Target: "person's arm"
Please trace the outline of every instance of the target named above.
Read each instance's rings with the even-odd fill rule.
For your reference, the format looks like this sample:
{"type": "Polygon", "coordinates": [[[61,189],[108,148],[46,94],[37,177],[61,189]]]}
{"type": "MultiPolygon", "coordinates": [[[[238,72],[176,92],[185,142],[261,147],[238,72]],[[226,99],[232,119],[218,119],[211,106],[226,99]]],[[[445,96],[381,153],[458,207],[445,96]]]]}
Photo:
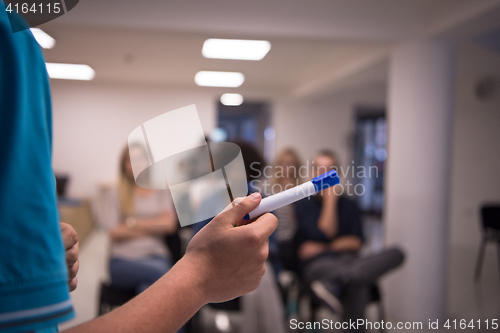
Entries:
{"type": "Polygon", "coordinates": [[[349,251],[356,252],[360,250],[362,246],[363,242],[359,236],[355,235],[345,235],[337,238],[330,243],[319,242],[315,241],[307,241],[302,244],[299,249],[299,256],[301,260],[306,260],[314,257],[322,253],[327,252],[335,251],[336,252],[345,252],[349,251]]]}
{"type": "Polygon", "coordinates": [[[116,189],[112,189],[107,192],[107,196],[105,198],[105,203],[107,208],[106,217],[102,222],[104,227],[107,231],[109,236],[112,241],[117,242],[126,240],[130,239],[139,238],[146,236],[145,233],[135,228],[131,228],[127,226],[121,212],[120,205],[119,194],[116,189]]]}
{"type": "Polygon", "coordinates": [[[259,194],[255,193],[216,217],[196,234],[190,242],[185,255],[171,270],[148,289],[121,307],[101,317],[65,331],[69,333],[90,332],[135,332],[140,333],[175,332],[204,304],[229,300],[256,289],[265,271],[264,264],[268,255],[268,238],[277,227],[277,220],[275,216],[268,213],[247,224],[234,227],[235,223],[241,223],[244,216],[255,208],[260,202],[261,198],[259,194]]]}
{"type": "Polygon", "coordinates": [[[338,218],[343,218],[342,223],[348,229],[344,231],[343,235],[334,239],[330,244],[330,250],[338,252],[349,251],[356,252],[360,250],[363,244],[363,231],[360,211],[355,201],[345,198],[342,200],[342,211],[338,218]]]}
{"type": "Polygon", "coordinates": [[[338,230],[338,209],[337,205],[339,197],[334,191],[335,187],[327,189],[322,192],[322,206],[320,215],[317,226],[326,237],[330,239],[336,235],[338,230]]]}
{"type": "Polygon", "coordinates": [[[156,216],[149,218],[141,218],[129,217],[130,221],[125,220],[120,223],[110,230],[109,234],[112,240],[116,241],[120,241],[135,238],[143,237],[149,235],[166,235],[171,234],[177,231],[178,225],[177,218],[173,212],[174,210],[173,204],[169,195],[164,190],[156,193],[157,194],[164,209],[156,216]]]}
{"type": "Polygon", "coordinates": [[[342,236],[338,238],[331,242],[329,246],[329,250],[332,250],[338,252],[342,252],[351,251],[356,252],[360,250],[362,246],[363,242],[361,238],[359,236],[353,235],[345,235],[347,236],[342,236]]]}
{"type": "Polygon", "coordinates": [[[139,238],[143,237],[147,235],[147,233],[136,228],[134,228],[128,227],[125,223],[121,223],[109,230],[109,235],[112,241],[117,241],[117,242],[126,240],[130,239],[139,238]]]}
{"type": "Polygon", "coordinates": [[[165,211],[157,217],[151,218],[145,218],[137,219],[133,218],[133,226],[129,226],[126,222],[123,222],[113,228],[109,232],[109,236],[114,241],[121,241],[130,239],[143,237],[147,235],[162,235],[171,234],[177,230],[177,220],[174,218],[172,213],[168,211],[165,211]]]}
{"type": "Polygon", "coordinates": [[[304,241],[300,246],[298,252],[299,258],[304,261],[314,257],[320,254],[331,250],[328,243],[321,242],[315,241],[304,241]]]}
{"type": "MultiPolygon", "coordinates": [[[[329,243],[311,240],[305,236],[307,233],[307,228],[303,225],[304,221],[308,221],[307,217],[310,213],[307,208],[302,206],[305,202],[301,201],[295,205],[295,210],[299,227],[294,240],[297,247],[297,255],[300,260],[305,261],[329,250],[329,243]],[[304,227],[304,231],[300,229],[304,227]]],[[[321,200],[323,200],[322,208],[318,222],[318,229],[319,227],[320,219],[323,224],[330,223],[335,220],[329,218],[325,212],[329,211],[333,213],[331,207],[325,208],[325,203],[326,199],[322,196],[321,200]]],[[[328,201],[332,201],[332,198],[328,198],[328,201]]],[[[320,231],[324,231],[320,227],[320,231]]],[[[325,196],[327,195],[325,190],[325,196]]]]}
{"type": "Polygon", "coordinates": [[[147,219],[137,219],[135,228],[138,230],[148,234],[156,235],[161,234],[170,234],[174,233],[177,229],[178,224],[177,220],[172,212],[168,211],[165,211],[156,217],[147,219]]]}

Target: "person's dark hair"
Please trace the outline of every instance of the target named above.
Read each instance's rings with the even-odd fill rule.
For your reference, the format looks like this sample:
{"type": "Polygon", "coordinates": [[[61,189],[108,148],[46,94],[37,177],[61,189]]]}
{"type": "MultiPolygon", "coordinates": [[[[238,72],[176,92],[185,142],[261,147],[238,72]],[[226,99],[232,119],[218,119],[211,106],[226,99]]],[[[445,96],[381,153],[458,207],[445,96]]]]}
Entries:
{"type": "Polygon", "coordinates": [[[257,149],[251,144],[247,142],[243,141],[232,141],[240,147],[245,166],[246,173],[247,177],[247,182],[256,179],[261,175],[263,170],[266,165],[265,160],[257,149]]]}
{"type": "Polygon", "coordinates": [[[327,149],[322,149],[317,152],[316,156],[324,156],[330,158],[333,162],[333,167],[338,173],[339,161],[337,155],[334,151],[327,149]]]}
{"type": "Polygon", "coordinates": [[[129,148],[127,144],[122,150],[120,157],[120,162],[119,166],[120,176],[124,177],[127,181],[132,182],[134,181],[133,176],[128,175],[126,170],[126,166],[127,162],[130,162],[129,148]]]}

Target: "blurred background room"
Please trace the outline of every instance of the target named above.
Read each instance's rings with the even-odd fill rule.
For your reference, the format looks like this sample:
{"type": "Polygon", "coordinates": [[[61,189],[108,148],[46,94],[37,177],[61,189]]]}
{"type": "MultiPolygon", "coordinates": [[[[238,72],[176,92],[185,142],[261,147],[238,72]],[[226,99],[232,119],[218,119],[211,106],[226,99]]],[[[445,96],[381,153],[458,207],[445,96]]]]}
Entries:
{"type": "MultiPolygon", "coordinates": [[[[58,79],[58,73],[50,71],[53,109],[53,167],[59,183],[61,221],[74,225],[80,235],[81,251],[78,289],[71,294],[78,315],[62,329],[95,318],[101,309],[103,283],[109,280],[110,241],[105,227],[114,212],[109,209],[120,177],[119,158],[130,131],[151,118],[186,105],[196,104],[204,132],[211,141],[234,141],[252,144],[268,165],[275,165],[280,152],[291,147],[308,168],[319,150],[326,149],[336,152],[342,184],[360,208],[364,232],[363,254],[375,254],[389,246],[399,246],[407,255],[402,266],[378,281],[379,297],[368,306],[366,316],[376,322],[382,308],[384,321],[423,322],[425,332],[429,320],[479,320],[484,324],[500,317],[500,247],[498,231],[484,229],[481,207],[500,204],[500,0],[244,0],[179,1],[83,0],[66,15],[38,27],[56,41],[43,50],[48,63],[86,64],[94,70],[77,79],[58,79]],[[202,50],[207,39],[265,40],[262,60],[221,59],[202,50]],[[235,81],[206,81],[200,71],[236,72],[235,81]],[[486,233],[492,240],[480,251],[486,233]]],[[[242,332],[243,321],[236,306],[203,308],[196,318],[195,332],[242,332]]],[[[283,315],[275,320],[283,322],[288,332],[293,314],[310,319],[307,301],[295,297],[298,310],[290,309],[291,276],[276,278],[288,293],[283,298],[283,315]]],[[[174,259],[191,235],[189,228],[181,228],[168,239],[175,244],[168,250],[174,259]]],[[[335,314],[320,306],[315,318],[336,318],[335,314]]],[[[460,331],[477,331],[477,325],[460,331]]],[[[499,216],[491,226],[498,229],[499,216]]],[[[63,76],[71,75],[71,70],[63,70],[63,76]]],[[[254,55],[252,47],[245,54],[254,55]]]]}

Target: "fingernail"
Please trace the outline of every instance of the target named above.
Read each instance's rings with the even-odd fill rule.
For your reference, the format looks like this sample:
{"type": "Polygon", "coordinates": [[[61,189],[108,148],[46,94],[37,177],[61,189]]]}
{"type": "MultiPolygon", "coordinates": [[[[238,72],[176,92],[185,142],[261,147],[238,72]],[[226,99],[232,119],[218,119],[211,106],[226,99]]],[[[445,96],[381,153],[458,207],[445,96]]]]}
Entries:
{"type": "Polygon", "coordinates": [[[258,200],[260,197],[261,196],[259,192],[256,192],[252,194],[251,193],[250,198],[253,200],[258,200]]]}

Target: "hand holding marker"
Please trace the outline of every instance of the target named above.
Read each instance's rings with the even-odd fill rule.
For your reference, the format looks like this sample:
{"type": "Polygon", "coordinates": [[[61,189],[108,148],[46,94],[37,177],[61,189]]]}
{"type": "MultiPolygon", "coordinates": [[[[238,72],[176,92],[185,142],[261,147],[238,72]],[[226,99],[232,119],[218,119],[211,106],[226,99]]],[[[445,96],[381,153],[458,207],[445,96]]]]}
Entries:
{"type": "Polygon", "coordinates": [[[244,217],[245,220],[254,218],[282,207],[319,192],[335,185],[339,184],[339,178],[336,171],[333,169],[305,183],[271,196],[264,198],[255,209],[244,217]]]}

